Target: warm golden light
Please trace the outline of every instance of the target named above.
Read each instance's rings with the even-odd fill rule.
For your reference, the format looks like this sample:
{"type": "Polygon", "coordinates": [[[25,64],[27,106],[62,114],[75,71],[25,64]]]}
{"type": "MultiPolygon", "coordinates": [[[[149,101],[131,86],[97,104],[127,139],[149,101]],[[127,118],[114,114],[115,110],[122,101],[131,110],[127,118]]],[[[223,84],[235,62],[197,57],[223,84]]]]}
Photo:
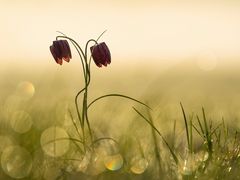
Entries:
{"type": "Polygon", "coordinates": [[[240,4],[236,1],[197,1],[185,1],[181,2],[175,1],[142,1],[111,1],[107,0],[99,2],[97,1],[50,1],[6,1],[1,4],[0,12],[2,25],[0,30],[2,35],[1,43],[5,45],[1,47],[1,59],[28,59],[35,63],[42,63],[48,61],[50,56],[49,48],[49,42],[53,41],[57,30],[63,31],[84,44],[87,39],[96,37],[107,28],[108,32],[104,35],[104,39],[108,42],[115,59],[135,59],[146,58],[179,59],[191,56],[196,55],[204,49],[209,50],[214,50],[217,56],[240,56],[240,38],[239,34],[240,30],[240,4]]]}
{"type": "Polygon", "coordinates": [[[240,0],[90,0],[1,0],[0,7],[1,36],[0,57],[0,179],[97,179],[101,180],[136,179],[226,179],[240,179],[239,167],[240,161],[240,113],[239,109],[240,85],[240,0]]]}

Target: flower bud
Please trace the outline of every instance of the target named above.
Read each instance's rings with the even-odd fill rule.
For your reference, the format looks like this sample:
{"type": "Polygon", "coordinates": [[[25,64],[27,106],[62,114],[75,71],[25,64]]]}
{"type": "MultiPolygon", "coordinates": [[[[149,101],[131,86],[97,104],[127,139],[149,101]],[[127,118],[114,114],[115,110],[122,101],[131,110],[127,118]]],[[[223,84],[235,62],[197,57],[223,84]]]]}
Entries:
{"type": "Polygon", "coordinates": [[[102,67],[102,65],[106,66],[111,63],[111,55],[109,50],[106,44],[104,43],[106,42],[102,42],[102,43],[97,44],[91,47],[90,48],[92,55],[93,59],[95,63],[98,67],[102,67]]]}
{"type": "Polygon", "coordinates": [[[62,65],[62,60],[66,60],[64,61],[69,62],[72,57],[70,47],[67,40],[55,40],[57,41],[53,41],[53,43],[50,47],[50,50],[56,62],[57,63],[61,65],[62,65]]]}

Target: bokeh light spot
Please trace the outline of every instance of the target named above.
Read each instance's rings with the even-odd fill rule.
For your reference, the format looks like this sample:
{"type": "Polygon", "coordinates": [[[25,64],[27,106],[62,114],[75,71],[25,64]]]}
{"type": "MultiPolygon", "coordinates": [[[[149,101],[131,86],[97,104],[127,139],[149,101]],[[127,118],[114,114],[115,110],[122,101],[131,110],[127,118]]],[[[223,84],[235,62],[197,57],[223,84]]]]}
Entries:
{"type": "Polygon", "coordinates": [[[32,159],[30,154],[26,149],[19,146],[10,146],[5,149],[4,150],[1,157],[1,164],[3,171],[11,177],[14,178],[22,178],[26,177],[30,174],[32,167],[32,159]]]}
{"type": "Polygon", "coordinates": [[[51,127],[47,129],[42,133],[40,141],[42,148],[47,155],[54,157],[62,156],[63,155],[68,151],[69,147],[69,137],[65,130],[59,127],[51,127]]]}
{"type": "Polygon", "coordinates": [[[19,133],[24,133],[30,130],[30,129],[32,125],[32,119],[30,115],[24,111],[17,111],[15,112],[11,115],[10,124],[14,131],[18,132],[19,133]]]}
{"type": "Polygon", "coordinates": [[[25,81],[21,82],[20,82],[17,87],[17,94],[22,97],[25,98],[30,98],[34,95],[35,91],[35,87],[34,86],[31,82],[25,81]]]}

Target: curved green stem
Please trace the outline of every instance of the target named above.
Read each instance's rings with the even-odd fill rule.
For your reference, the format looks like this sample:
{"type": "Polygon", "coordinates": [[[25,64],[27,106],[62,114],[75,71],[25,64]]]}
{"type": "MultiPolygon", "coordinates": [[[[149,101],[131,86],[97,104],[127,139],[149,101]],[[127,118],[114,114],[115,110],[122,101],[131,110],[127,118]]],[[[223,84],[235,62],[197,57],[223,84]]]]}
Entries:
{"type": "MultiPolygon", "coordinates": [[[[96,45],[97,43],[97,41],[93,39],[89,39],[91,40],[88,40],[85,46],[85,55],[84,57],[86,69],[86,75],[87,75],[85,79],[85,90],[83,102],[82,117],[84,118],[85,116],[86,120],[86,121],[88,128],[91,140],[92,143],[93,139],[93,138],[91,129],[89,120],[88,115],[88,110],[87,106],[88,102],[87,103],[88,93],[88,87],[90,83],[91,79],[90,66],[91,57],[89,60],[89,64],[87,60],[88,59],[87,52],[88,46],[90,42],[95,42],[96,45]]],[[[84,125],[84,119],[83,121],[83,127],[84,125]]]]}
{"type": "Polygon", "coordinates": [[[82,65],[84,76],[85,79],[86,75],[85,68],[83,60],[84,54],[82,49],[78,44],[76,41],[71,38],[67,36],[61,32],[57,31],[60,33],[64,35],[65,36],[58,36],[57,35],[56,40],[58,40],[58,38],[65,38],[71,41],[71,42],[77,51],[80,57],[82,65]]]}
{"type": "MultiPolygon", "coordinates": [[[[69,37],[68,37],[62,33],[65,36],[57,36],[56,39],[61,38],[65,38],[71,41],[72,45],[73,44],[77,51],[80,57],[82,65],[84,76],[85,81],[87,78],[88,68],[85,63],[85,66],[84,63],[83,58],[85,61],[85,55],[82,49],[76,41],[69,37]]],[[[80,122],[83,135],[83,140],[83,142],[85,138],[84,137],[85,136],[84,133],[84,121],[83,116],[81,119],[80,112],[78,104],[78,98],[81,93],[86,89],[86,87],[84,88],[78,92],[76,96],[75,97],[75,104],[77,112],[77,114],[79,121],[80,122]]]]}
{"type": "Polygon", "coordinates": [[[96,39],[98,40],[91,39],[87,41],[84,51],[82,49],[76,41],[71,38],[60,32],[63,36],[58,36],[57,35],[56,40],[58,40],[58,38],[65,38],[71,41],[78,53],[80,57],[82,64],[83,71],[84,75],[85,83],[85,87],[78,92],[75,97],[75,104],[77,112],[77,114],[80,124],[82,130],[84,149],[86,145],[85,142],[85,131],[84,127],[85,121],[86,119],[86,121],[91,139],[91,142],[93,142],[93,139],[90,125],[88,117],[88,108],[89,106],[87,101],[88,95],[88,87],[90,83],[91,79],[90,68],[91,60],[92,56],[90,56],[89,61],[88,63],[88,46],[90,42],[95,42],[93,43],[98,44],[98,42],[97,42],[100,38],[106,31],[106,30],[96,39]],[[78,99],[79,95],[83,92],[84,92],[82,106],[82,114],[80,115],[79,105],[78,103],[78,99]]]}
{"type": "Polygon", "coordinates": [[[78,96],[86,89],[84,88],[82,89],[76,94],[75,99],[75,104],[77,112],[78,118],[80,122],[81,126],[82,124],[82,119],[80,115],[80,112],[78,106],[78,96]]]}
{"type": "Polygon", "coordinates": [[[85,54],[83,51],[76,41],[71,38],[68,37],[62,33],[65,36],[57,36],[56,39],[61,38],[65,38],[70,40],[78,52],[79,55],[81,59],[84,75],[85,83],[85,87],[79,91],[75,97],[75,104],[77,112],[78,118],[79,119],[83,135],[83,141],[85,145],[85,136],[84,123],[86,117],[86,119],[89,131],[92,140],[92,135],[90,126],[87,113],[87,94],[88,86],[90,83],[90,73],[87,60],[87,47],[89,43],[89,42],[94,41],[94,42],[96,41],[92,39],[88,41],[85,47],[85,54]],[[83,100],[82,117],[80,115],[79,107],[78,103],[78,99],[79,95],[84,91],[85,91],[83,100]]]}
{"type": "Polygon", "coordinates": [[[95,40],[93,39],[89,39],[91,40],[88,40],[85,46],[85,56],[87,60],[87,49],[90,42],[95,42],[93,43],[97,44],[99,43],[95,40]]]}
{"type": "Polygon", "coordinates": [[[115,97],[113,96],[117,97],[120,97],[132,100],[142,105],[143,105],[148,108],[151,109],[149,106],[144,103],[140,101],[135,99],[128,96],[123,95],[119,94],[106,94],[108,95],[104,95],[97,98],[90,103],[87,107],[88,110],[94,103],[103,98],[110,97],[115,97]]]}
{"type": "Polygon", "coordinates": [[[79,49],[83,57],[84,57],[84,53],[82,49],[76,41],[71,38],[67,36],[57,36],[56,39],[61,38],[65,38],[73,42],[79,49]]]}
{"type": "MultiPolygon", "coordinates": [[[[90,42],[95,42],[93,43],[97,44],[97,41],[93,39],[89,39],[91,40],[88,40],[85,46],[85,61],[87,69],[86,67],[88,75],[88,85],[90,83],[91,77],[90,69],[91,59],[92,55],[90,56],[89,61],[90,62],[87,62],[88,56],[87,57],[87,52],[88,46],[90,42]]],[[[90,53],[92,54],[92,52],[90,53]]]]}
{"type": "MultiPolygon", "coordinates": [[[[85,91],[83,99],[83,107],[82,111],[83,125],[84,128],[84,121],[86,118],[86,121],[88,128],[91,140],[92,143],[93,138],[90,125],[88,117],[88,111],[87,107],[88,101],[87,103],[88,93],[88,87],[90,83],[90,72],[88,67],[87,56],[87,49],[86,47],[85,49],[86,53],[84,57],[85,59],[86,71],[86,75],[87,75],[85,79],[85,91]]],[[[87,47],[87,45],[85,46],[87,47]]]]}
{"type": "MultiPolygon", "coordinates": [[[[104,30],[98,37],[96,40],[93,39],[96,45],[98,42],[98,41],[103,35],[107,30],[104,30]]],[[[91,68],[90,64],[91,66],[92,54],[89,59],[89,66],[88,64],[89,68],[89,73],[90,71],[90,66],[91,68]]],[[[86,45],[87,47],[88,42],[86,45]]],[[[85,48],[87,48],[86,46],[85,48]]],[[[86,51],[86,50],[85,49],[85,51],[86,51]]]]}
{"type": "MultiPolygon", "coordinates": [[[[107,30],[104,31],[100,34],[96,40],[92,39],[88,40],[85,46],[85,59],[87,60],[88,59],[87,54],[88,44],[91,42],[95,42],[93,43],[98,44],[98,41],[103,35],[107,30]]],[[[90,82],[91,77],[90,68],[91,67],[90,64],[91,66],[92,55],[91,55],[89,59],[88,66],[89,77],[88,82],[89,80],[88,85],[90,82]]],[[[90,53],[92,54],[92,52],[90,53]]]]}
{"type": "MultiPolygon", "coordinates": [[[[86,91],[87,87],[89,86],[90,80],[89,80],[83,89],[82,89],[76,94],[75,99],[75,104],[77,111],[78,118],[80,121],[80,123],[83,135],[84,136],[83,139],[85,139],[84,126],[84,116],[85,112],[84,110],[85,108],[83,107],[86,107],[85,103],[85,99],[83,99],[83,106],[82,113],[82,117],[80,116],[80,112],[78,106],[79,108],[78,102],[78,98],[81,93],[85,91],[86,91]]],[[[85,82],[86,84],[86,80],[87,76],[85,79],[85,82]]]]}
{"type": "Polygon", "coordinates": [[[93,141],[93,137],[92,132],[90,125],[89,119],[88,116],[87,101],[87,95],[86,93],[86,98],[85,105],[86,109],[85,113],[86,121],[89,131],[91,142],[93,141]]]}

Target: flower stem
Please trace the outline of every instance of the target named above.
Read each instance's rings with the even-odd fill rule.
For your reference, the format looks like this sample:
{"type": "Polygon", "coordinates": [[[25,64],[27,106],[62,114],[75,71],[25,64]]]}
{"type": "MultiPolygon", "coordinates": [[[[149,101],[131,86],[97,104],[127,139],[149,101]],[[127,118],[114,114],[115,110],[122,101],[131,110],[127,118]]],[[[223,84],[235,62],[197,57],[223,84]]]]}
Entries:
{"type": "MultiPolygon", "coordinates": [[[[65,38],[71,41],[71,42],[74,46],[78,53],[81,60],[83,71],[84,79],[86,79],[87,73],[86,68],[88,67],[85,67],[84,60],[82,59],[85,59],[85,55],[82,49],[76,41],[71,38],[60,32],[60,33],[64,35],[62,36],[58,36],[57,35],[56,40],[58,40],[58,38],[65,38]]],[[[84,119],[83,115],[81,119],[80,112],[78,102],[78,98],[80,94],[84,91],[86,87],[82,89],[76,94],[75,99],[75,106],[77,111],[77,115],[79,120],[82,132],[84,148],[85,150],[85,138],[84,123],[84,119]]]]}
{"type": "Polygon", "coordinates": [[[91,39],[87,41],[84,51],[83,50],[76,41],[71,38],[60,32],[63,35],[61,36],[57,36],[56,39],[57,40],[60,38],[64,38],[70,40],[73,45],[77,51],[80,57],[82,65],[84,78],[85,82],[85,87],[78,92],[75,97],[75,106],[77,111],[77,115],[79,120],[82,132],[82,136],[83,140],[82,140],[84,148],[84,151],[86,151],[86,146],[87,148],[86,141],[86,137],[85,130],[84,125],[85,127],[85,120],[86,122],[89,133],[91,141],[91,143],[93,142],[93,138],[89,120],[88,115],[88,107],[89,107],[87,99],[88,97],[88,87],[90,83],[91,79],[90,69],[91,59],[91,55],[88,62],[88,54],[87,56],[88,50],[88,46],[90,42],[94,42],[95,44],[99,44],[97,43],[98,39],[107,31],[104,31],[98,38],[97,40],[91,39]],[[82,102],[82,111],[80,116],[80,113],[78,101],[79,96],[83,93],[84,91],[82,102]]]}
{"type": "MultiPolygon", "coordinates": [[[[91,129],[88,117],[88,104],[87,100],[88,96],[88,87],[90,83],[90,73],[87,60],[87,45],[86,43],[85,53],[85,57],[84,55],[85,61],[86,71],[85,86],[85,90],[83,100],[83,107],[82,112],[83,112],[82,114],[84,118],[84,121],[85,119],[88,127],[88,128],[90,136],[91,142],[93,141],[93,138],[91,129]]],[[[84,122],[83,120],[83,124],[84,126],[84,122]]]]}
{"type": "Polygon", "coordinates": [[[57,35],[56,40],[59,38],[65,38],[71,41],[71,42],[77,51],[81,60],[83,70],[84,76],[85,79],[86,75],[84,63],[83,59],[84,55],[84,53],[82,49],[78,44],[76,41],[71,38],[60,32],[60,33],[64,35],[65,36],[58,36],[57,35]]]}

